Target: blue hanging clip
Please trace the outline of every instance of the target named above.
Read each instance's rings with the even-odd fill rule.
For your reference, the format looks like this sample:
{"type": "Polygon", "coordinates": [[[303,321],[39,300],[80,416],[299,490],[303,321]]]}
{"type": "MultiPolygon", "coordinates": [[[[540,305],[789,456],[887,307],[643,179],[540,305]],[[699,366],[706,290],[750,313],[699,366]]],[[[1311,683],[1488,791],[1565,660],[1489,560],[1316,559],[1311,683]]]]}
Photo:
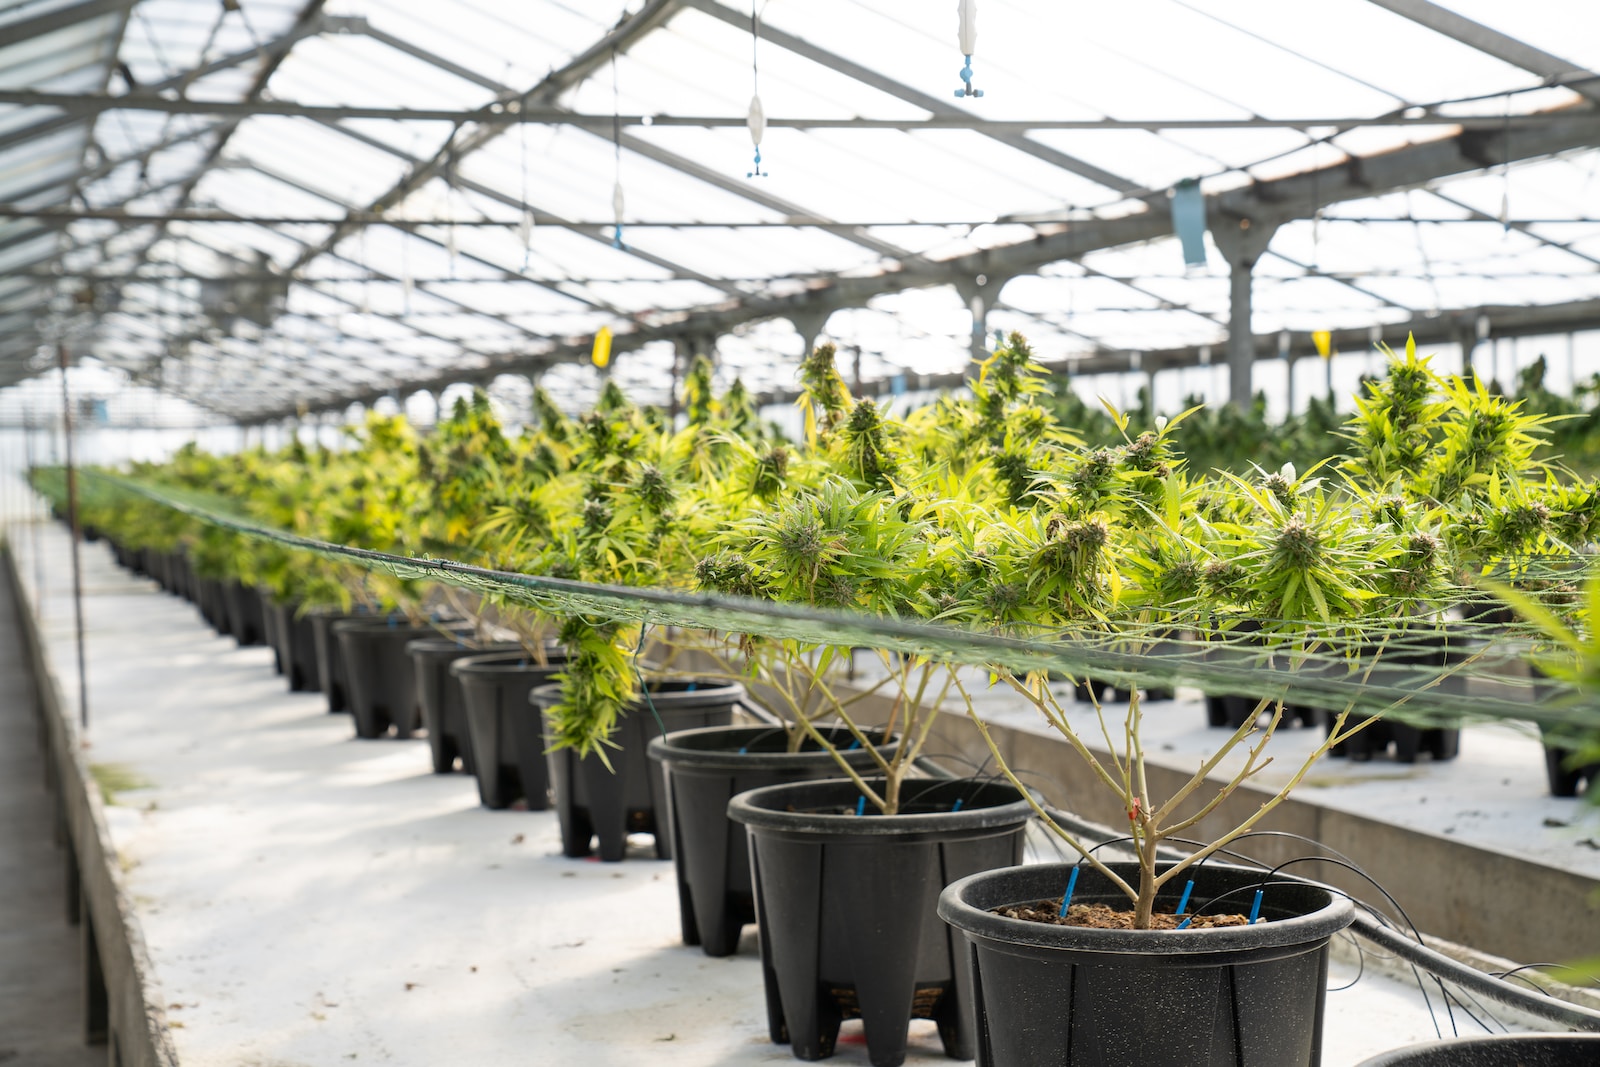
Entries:
{"type": "Polygon", "coordinates": [[[984,90],[973,89],[972,82],[973,77],[972,62],[972,56],[964,56],[965,64],[959,73],[960,78],[964,84],[964,88],[956,90],[954,94],[957,99],[966,97],[979,98],[984,97],[984,90]]]}
{"type": "Polygon", "coordinates": [[[747,173],[747,178],[768,176],[767,172],[761,171],[761,165],[762,159],[759,147],[756,147],[754,153],[753,170],[747,173]]]}

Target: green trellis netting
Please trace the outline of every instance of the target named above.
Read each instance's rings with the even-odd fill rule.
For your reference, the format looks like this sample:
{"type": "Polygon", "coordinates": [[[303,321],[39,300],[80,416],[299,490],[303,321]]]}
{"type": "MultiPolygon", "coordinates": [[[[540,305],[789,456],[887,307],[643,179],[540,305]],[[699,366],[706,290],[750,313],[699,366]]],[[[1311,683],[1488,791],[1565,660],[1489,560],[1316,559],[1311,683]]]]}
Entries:
{"type": "MultiPolygon", "coordinates": [[[[490,570],[446,559],[411,558],[310,539],[239,516],[225,500],[100,472],[84,472],[84,495],[133,494],[173,509],[197,521],[397,578],[441,583],[496,597],[551,615],[746,634],[827,646],[878,648],[952,664],[1098,679],[1119,687],[1193,685],[1214,693],[1237,693],[1326,708],[1390,713],[1414,722],[1456,722],[1468,718],[1513,719],[1584,729],[1600,728],[1600,704],[1586,691],[1527,669],[1528,660],[1545,638],[1529,624],[1444,620],[1440,605],[1430,604],[1428,612],[1358,627],[1258,619],[1260,630],[1242,620],[1209,619],[1185,629],[1130,621],[1031,631],[986,632],[935,622],[814,608],[668,588],[625,587],[490,570]]],[[[1566,596],[1588,578],[1592,560],[1528,560],[1513,570],[1521,586],[1563,589],[1566,596]]],[[[39,487],[59,499],[65,496],[60,472],[40,472],[39,487]]]]}

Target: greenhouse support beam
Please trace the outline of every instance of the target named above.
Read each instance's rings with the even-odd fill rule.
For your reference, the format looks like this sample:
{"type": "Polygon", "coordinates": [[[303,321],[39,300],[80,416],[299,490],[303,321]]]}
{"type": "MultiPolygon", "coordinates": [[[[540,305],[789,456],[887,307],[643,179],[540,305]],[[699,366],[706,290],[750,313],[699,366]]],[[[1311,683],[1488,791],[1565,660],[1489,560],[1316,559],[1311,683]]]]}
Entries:
{"type": "MultiPolygon", "coordinates": [[[[472,109],[303,104],[285,100],[198,100],[163,96],[158,93],[233,64],[228,57],[125,95],[56,93],[24,89],[0,89],[0,105],[58,109],[65,114],[5,135],[4,143],[26,140],[107,111],[134,111],[241,119],[261,116],[306,118],[321,122],[360,120],[471,123],[492,127],[527,125],[572,126],[608,136],[615,127],[632,128],[681,127],[709,129],[747,127],[748,117],[737,115],[694,115],[581,113],[556,107],[510,111],[502,103],[472,109]]],[[[1287,118],[1059,119],[993,119],[967,113],[937,114],[926,118],[804,117],[769,116],[767,127],[803,130],[890,130],[900,132],[936,130],[972,130],[1005,143],[1033,131],[1163,131],[1237,129],[1308,129],[1330,127],[1345,131],[1360,127],[1426,127],[1484,129],[1537,125],[1551,120],[1546,113],[1454,116],[1429,111],[1419,114],[1287,118]]],[[[265,48],[281,50],[317,32],[314,28],[299,28],[265,48]]],[[[508,101],[515,92],[481,75],[472,79],[508,101]]],[[[1127,195],[1146,196],[1151,193],[1125,181],[1127,195]]],[[[425,50],[406,48],[406,54],[427,56],[425,50]]],[[[388,44],[393,38],[373,36],[388,44]]]]}
{"type": "Polygon", "coordinates": [[[1582,66],[1551,54],[1427,0],[1368,0],[1373,4],[1511,65],[1542,77],[1552,84],[1565,84],[1592,102],[1600,103],[1600,78],[1582,66]]]}
{"type": "Polygon", "coordinates": [[[119,14],[125,16],[138,0],[84,0],[77,4],[55,8],[30,17],[17,20],[0,27],[0,47],[8,47],[106,15],[119,14]]]}
{"type": "MultiPolygon", "coordinates": [[[[1207,218],[1247,218],[1275,224],[1308,217],[1324,206],[1393,190],[1418,187],[1436,179],[1498,166],[1506,162],[1548,156],[1600,143],[1600,114],[1586,104],[1551,110],[1551,120],[1525,129],[1474,131],[1402,147],[1207,196],[1207,218]]],[[[863,306],[876,295],[952,283],[957,276],[1027,274],[1049,263],[1079,259],[1089,252],[1168,237],[1172,228],[1168,212],[1152,210],[1109,218],[1092,218],[1041,225],[1033,238],[940,261],[914,259],[876,275],[818,279],[801,292],[778,297],[750,296],[715,308],[675,313],[662,321],[616,335],[612,358],[652,342],[707,329],[725,333],[752,321],[792,317],[815,309],[863,306]]],[[[537,358],[540,364],[585,361],[589,354],[583,339],[560,344],[537,358]]],[[[510,358],[475,374],[525,373],[533,361],[510,358]]],[[[268,417],[275,412],[258,412],[251,417],[268,417]]]]}
{"type": "Polygon", "coordinates": [[[1253,369],[1256,358],[1255,337],[1252,326],[1253,270],[1260,257],[1266,250],[1277,229],[1275,224],[1257,221],[1247,217],[1214,217],[1210,229],[1215,243],[1230,267],[1230,307],[1227,342],[1227,361],[1229,373],[1229,401],[1237,409],[1248,412],[1253,396],[1253,369]]]}

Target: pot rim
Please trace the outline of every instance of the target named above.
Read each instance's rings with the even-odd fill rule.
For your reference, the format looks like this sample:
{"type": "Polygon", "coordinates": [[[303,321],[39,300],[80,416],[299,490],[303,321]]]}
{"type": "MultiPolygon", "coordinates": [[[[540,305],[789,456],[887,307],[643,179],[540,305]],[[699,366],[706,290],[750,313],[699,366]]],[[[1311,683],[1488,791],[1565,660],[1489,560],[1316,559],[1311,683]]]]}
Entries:
{"type": "MultiPolygon", "coordinates": [[[[816,793],[823,797],[844,792],[850,797],[861,796],[854,781],[848,778],[831,778],[765,786],[736,795],[728,802],[728,817],[756,831],[836,837],[903,837],[911,835],[977,831],[1020,825],[1030,820],[1035,812],[1023,796],[1001,804],[967,807],[957,810],[909,814],[837,814],[790,810],[782,795],[793,792],[816,793]]],[[[1014,790],[1004,779],[938,778],[909,780],[936,784],[961,783],[980,783],[1014,790]]],[[[863,777],[868,784],[883,783],[881,776],[863,777]]]]}
{"type": "Polygon", "coordinates": [[[406,649],[408,655],[419,654],[436,654],[461,652],[475,654],[496,652],[504,642],[491,642],[479,648],[473,648],[471,638],[457,638],[439,634],[416,638],[408,642],[406,649]]]}
{"type": "Polygon", "coordinates": [[[486,651],[458,659],[450,664],[450,671],[458,676],[464,674],[513,674],[549,671],[561,669],[566,665],[565,653],[551,653],[546,657],[551,661],[542,666],[534,662],[523,648],[496,651],[486,651]]]}
{"type": "MultiPolygon", "coordinates": [[[[972,940],[1029,949],[1131,955],[1166,956],[1273,948],[1312,943],[1329,937],[1350,925],[1356,908],[1348,896],[1322,883],[1293,875],[1230,864],[1205,862],[1196,873],[1202,875],[1212,872],[1235,873],[1255,881],[1300,885],[1320,892],[1328,899],[1313,911],[1243,927],[1219,927],[1179,930],[1124,930],[1055,925],[997,915],[988,908],[1006,903],[1045,899],[1063,889],[1075,866],[1097,873],[1086,864],[1063,862],[995,869],[968,876],[948,885],[939,896],[938,916],[972,940]],[[991,883],[1020,880],[1032,888],[1002,895],[982,908],[967,899],[973,892],[993,888],[991,883]],[[1057,892],[1042,894],[1036,891],[1040,882],[1057,892]]],[[[1120,874],[1137,874],[1137,864],[1119,860],[1105,865],[1120,874]]]]}
{"type": "MultiPolygon", "coordinates": [[[[652,737],[646,749],[650,759],[672,766],[729,766],[756,768],[802,767],[814,763],[836,765],[831,753],[816,749],[800,752],[743,752],[736,748],[697,748],[682,744],[683,739],[730,736],[742,733],[757,736],[784,731],[784,726],[777,724],[734,724],[723,726],[700,727],[670,732],[665,737],[652,737]]],[[[899,738],[895,737],[876,746],[881,751],[887,751],[899,738]]],[[[846,751],[863,758],[867,758],[867,750],[858,748],[846,751]]]]}
{"type": "MultiPolygon", "coordinates": [[[[651,700],[655,705],[669,708],[704,703],[735,703],[741,701],[745,695],[745,688],[737,683],[717,680],[688,691],[676,691],[651,694],[651,700]]],[[[530,704],[543,709],[559,701],[561,687],[557,682],[536,687],[529,692],[528,699],[530,704]]],[[[650,705],[639,698],[629,703],[627,710],[629,714],[637,713],[648,714],[650,705]]],[[[696,681],[692,678],[678,678],[671,681],[696,681]]]]}
{"type": "Polygon", "coordinates": [[[1594,1033],[1535,1033],[1492,1034],[1431,1041],[1409,1045],[1382,1053],[1375,1057],[1363,1061],[1357,1067],[1403,1067],[1417,1055],[1438,1052],[1450,1052],[1485,1047],[1493,1048],[1509,1045],[1530,1045],[1539,1046],[1554,1045],[1558,1047],[1595,1045],[1600,1052],[1600,1034],[1594,1033]]]}

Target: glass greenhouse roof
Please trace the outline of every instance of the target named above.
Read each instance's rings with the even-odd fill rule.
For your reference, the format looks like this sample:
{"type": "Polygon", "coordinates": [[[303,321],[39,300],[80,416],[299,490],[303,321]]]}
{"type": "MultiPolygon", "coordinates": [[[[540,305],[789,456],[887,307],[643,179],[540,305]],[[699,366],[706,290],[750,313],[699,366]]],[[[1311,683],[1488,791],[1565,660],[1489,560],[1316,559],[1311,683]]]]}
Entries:
{"type": "Polygon", "coordinates": [[[549,371],[571,398],[594,386],[587,353],[601,326],[616,333],[615,375],[646,399],[662,399],[684,354],[705,351],[758,392],[787,390],[808,339],[837,340],[869,379],[958,372],[972,354],[974,296],[990,329],[1022,329],[1043,358],[1107,370],[1203,362],[1226,341],[1230,269],[1209,233],[1204,266],[1186,266],[1171,220],[1174,187],[1197,181],[1212,229],[1253,221],[1272,235],[1254,270],[1254,332],[1309,345],[1310,331],[1515,329],[1557,332],[1600,324],[1600,5],[1588,0],[1322,0],[1312,5],[1266,0],[979,0],[973,97],[960,98],[956,4],[897,0],[671,0],[0,0],[0,386],[53,365],[55,342],[244,422],[458,383],[549,371]],[[758,177],[746,115],[757,91],[767,119],[758,177]]]}

